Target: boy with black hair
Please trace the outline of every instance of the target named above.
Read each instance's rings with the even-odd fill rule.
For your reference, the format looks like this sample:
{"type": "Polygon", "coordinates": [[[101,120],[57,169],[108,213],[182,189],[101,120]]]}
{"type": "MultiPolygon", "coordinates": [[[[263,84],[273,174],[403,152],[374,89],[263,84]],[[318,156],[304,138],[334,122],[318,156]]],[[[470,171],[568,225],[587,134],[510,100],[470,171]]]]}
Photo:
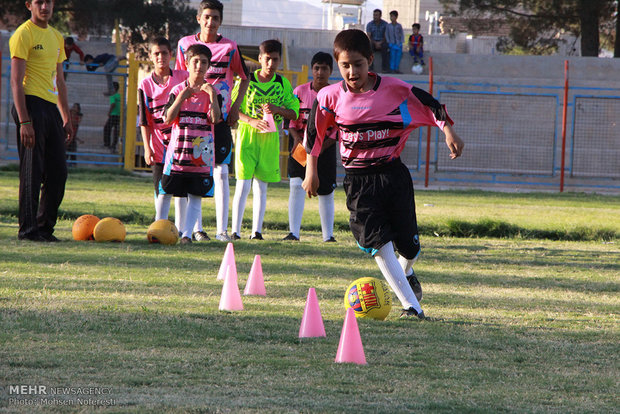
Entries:
{"type": "Polygon", "coordinates": [[[397,10],[392,10],[389,14],[390,18],[390,22],[387,26],[385,36],[390,52],[390,69],[391,73],[401,73],[399,69],[402,55],[402,50],[404,39],[404,32],[401,24],[397,22],[398,14],[397,10]]]}
{"type": "Polygon", "coordinates": [[[206,45],[194,44],[187,49],[186,56],[189,73],[188,79],[172,88],[164,112],[165,124],[172,124],[171,139],[167,147],[161,183],[164,192],[180,197],[188,196],[185,220],[180,229],[182,233],[181,244],[190,244],[192,240],[192,229],[199,217],[202,198],[212,196],[213,192],[214,142],[214,126],[220,119],[221,99],[213,86],[205,81],[205,75],[210,65],[211,51],[206,45]]]}
{"type": "MultiPolygon", "coordinates": [[[[168,101],[171,89],[188,78],[188,73],[184,70],[174,70],[170,68],[170,63],[172,52],[171,44],[166,37],[155,37],[149,43],[149,56],[154,66],[153,73],[142,80],[138,89],[139,97],[139,104],[140,128],[144,146],[144,155],[145,163],[152,168],[154,190],[155,220],[167,219],[169,214],[171,194],[166,194],[161,186],[161,181],[165,157],[165,151],[170,139],[172,127],[164,123],[163,114],[164,108],[168,101]]],[[[175,223],[179,229],[184,221],[187,198],[175,197],[175,223]]]]}
{"type": "Polygon", "coordinates": [[[414,64],[417,64],[419,58],[421,66],[425,64],[423,59],[424,55],[423,48],[423,36],[419,32],[420,28],[420,24],[414,23],[412,26],[412,35],[409,36],[409,52],[413,59],[414,64]]]}
{"type": "Polygon", "coordinates": [[[277,125],[284,119],[292,120],[297,119],[299,112],[299,101],[294,95],[289,80],[276,73],[280,62],[283,44],[276,40],[268,40],[260,43],[258,59],[262,67],[250,75],[250,83],[244,96],[236,85],[233,91],[233,98],[242,98],[239,114],[239,126],[237,134],[235,157],[236,189],[233,202],[232,239],[240,239],[241,227],[247,197],[254,177],[253,200],[253,222],[251,239],[263,240],[262,229],[266,205],[266,195],[268,182],[280,182],[279,154],[280,150],[279,134],[277,125]]]}
{"type": "MultiPolygon", "coordinates": [[[[227,231],[228,224],[229,194],[229,165],[231,161],[232,143],[231,127],[236,125],[239,118],[239,107],[248,85],[247,70],[236,43],[218,33],[223,17],[223,4],[218,0],[204,0],[199,5],[197,19],[201,29],[200,33],[182,38],[178,43],[176,69],[186,69],[185,51],[191,44],[202,44],[208,46],[212,53],[211,65],[206,74],[206,81],[211,84],[217,89],[223,100],[221,121],[215,125],[215,149],[214,192],[216,216],[216,239],[222,241],[230,241],[227,231]],[[240,88],[238,99],[232,100],[231,93],[234,86],[234,75],[241,79],[240,88]]],[[[202,213],[199,220],[196,224],[193,235],[194,239],[200,241],[209,239],[202,227],[202,213]]]]}
{"type": "Polygon", "coordinates": [[[109,97],[110,106],[108,112],[108,117],[104,126],[103,135],[104,146],[110,149],[112,153],[116,152],[116,145],[117,145],[119,136],[120,120],[121,98],[119,92],[120,84],[114,80],[113,85],[113,89],[114,93],[109,97]]]}
{"type": "MultiPolygon", "coordinates": [[[[302,182],[305,176],[305,164],[301,164],[292,156],[299,145],[303,147],[302,142],[307,127],[308,117],[313,104],[319,91],[329,84],[329,78],[333,70],[333,58],[327,52],[318,52],[311,59],[312,81],[296,87],[293,92],[300,102],[299,119],[290,121],[289,128],[289,147],[288,174],[290,179],[289,212],[289,233],[283,240],[299,241],[305,201],[305,193],[302,187],[302,182]]],[[[322,235],[324,242],[336,242],[333,235],[334,219],[334,190],[336,186],[336,150],[335,141],[337,129],[333,128],[325,141],[318,160],[319,181],[318,196],[322,235]]]]}
{"type": "Polygon", "coordinates": [[[451,121],[444,108],[431,95],[396,78],[382,77],[368,71],[373,56],[370,42],[364,32],[357,30],[346,30],[339,33],[334,42],[334,53],[343,81],[323,88],[318,94],[310,116],[306,146],[308,153],[307,171],[303,186],[309,197],[317,195],[318,186],[317,161],[327,129],[334,126],[339,129],[340,152],[346,175],[343,182],[350,214],[350,227],[359,247],[374,256],[381,272],[403,305],[402,317],[425,318],[419,303],[422,297],[422,290],[412,268],[420,250],[415,210],[413,186],[410,173],[399,157],[411,132],[419,126],[438,126],[445,133],[452,160],[461,155],[464,144],[451,127],[451,121]],[[398,260],[394,253],[395,247],[400,255],[398,260]]]}
{"type": "Polygon", "coordinates": [[[107,73],[106,78],[108,90],[104,92],[104,96],[110,96],[115,93],[113,83],[113,79],[111,73],[115,71],[119,64],[117,56],[110,54],[105,53],[93,57],[92,55],[88,54],[84,56],[84,61],[87,71],[96,71],[99,67],[103,67],[104,71],[107,73]]]}

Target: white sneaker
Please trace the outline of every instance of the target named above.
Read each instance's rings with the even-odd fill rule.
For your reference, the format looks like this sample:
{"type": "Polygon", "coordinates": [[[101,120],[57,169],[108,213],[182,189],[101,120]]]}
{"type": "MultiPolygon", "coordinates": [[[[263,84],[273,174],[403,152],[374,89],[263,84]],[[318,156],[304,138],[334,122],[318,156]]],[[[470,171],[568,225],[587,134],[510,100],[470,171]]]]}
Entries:
{"type": "Polygon", "coordinates": [[[231,242],[232,240],[230,236],[229,237],[226,231],[225,231],[216,235],[216,240],[224,242],[231,242]]]}

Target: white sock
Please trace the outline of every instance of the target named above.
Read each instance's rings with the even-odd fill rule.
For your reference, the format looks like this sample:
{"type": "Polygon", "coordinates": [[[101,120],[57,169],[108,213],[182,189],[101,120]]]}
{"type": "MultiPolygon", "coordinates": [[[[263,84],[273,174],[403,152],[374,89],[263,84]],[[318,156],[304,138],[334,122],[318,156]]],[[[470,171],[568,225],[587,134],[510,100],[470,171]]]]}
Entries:
{"type": "Polygon", "coordinates": [[[253,191],[253,223],[252,234],[256,232],[262,233],[262,230],[266,208],[266,203],[268,183],[262,181],[254,178],[253,191]]]}
{"type": "Polygon", "coordinates": [[[170,205],[170,201],[173,195],[169,194],[159,194],[155,199],[155,208],[156,212],[155,219],[156,221],[162,219],[167,219],[169,215],[170,205]]]}
{"type": "Polygon", "coordinates": [[[290,178],[290,188],[288,208],[289,210],[289,231],[298,238],[300,237],[300,231],[303,214],[305,203],[306,194],[302,187],[303,180],[299,177],[290,178]]]}
{"type": "Polygon", "coordinates": [[[175,197],[175,225],[180,232],[182,232],[185,224],[185,219],[187,212],[187,201],[188,203],[187,197],[175,197]]]}
{"type": "Polygon", "coordinates": [[[202,197],[194,195],[188,194],[187,210],[186,212],[185,223],[183,229],[183,237],[189,237],[191,240],[192,234],[192,229],[201,216],[201,211],[202,197]]]}
{"type": "MultiPolygon", "coordinates": [[[[202,197],[200,197],[200,202],[198,205],[199,213],[194,224],[193,228],[193,232],[195,232],[204,231],[203,226],[202,205],[202,197]]],[[[188,209],[189,207],[189,201],[188,203],[188,209]]]]}
{"type": "Polygon", "coordinates": [[[325,241],[329,239],[333,236],[334,222],[335,207],[334,206],[334,191],[328,195],[318,195],[319,205],[319,210],[321,225],[323,240],[325,241]]]}
{"type": "Polygon", "coordinates": [[[217,234],[223,233],[227,230],[228,224],[229,194],[230,196],[228,175],[229,173],[229,169],[227,164],[216,164],[214,171],[214,192],[216,216],[216,224],[217,234]]]}
{"type": "Polygon", "coordinates": [[[413,273],[412,268],[413,264],[417,261],[418,257],[419,257],[420,251],[419,251],[413,259],[408,259],[403,256],[399,256],[398,261],[406,276],[408,276],[412,274],[413,273]]]}
{"type": "Polygon", "coordinates": [[[374,257],[384,277],[400,301],[404,309],[414,308],[418,313],[422,311],[420,305],[415,296],[395,255],[392,242],[388,242],[376,253],[374,257]]]}
{"type": "Polygon", "coordinates": [[[233,200],[232,219],[232,232],[238,234],[236,235],[241,235],[241,228],[243,217],[247,199],[251,186],[251,180],[237,180],[236,183],[235,192],[233,200]]]}

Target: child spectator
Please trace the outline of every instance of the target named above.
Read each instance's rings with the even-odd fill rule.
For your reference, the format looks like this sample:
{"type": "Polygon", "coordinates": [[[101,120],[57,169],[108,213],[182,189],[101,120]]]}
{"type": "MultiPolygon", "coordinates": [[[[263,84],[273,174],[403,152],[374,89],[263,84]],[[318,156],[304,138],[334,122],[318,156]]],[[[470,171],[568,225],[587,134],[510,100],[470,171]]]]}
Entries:
{"type": "Polygon", "coordinates": [[[419,32],[420,28],[420,24],[416,23],[412,25],[412,35],[409,36],[409,52],[413,59],[414,64],[418,64],[418,59],[420,59],[420,64],[424,66],[424,62],[423,57],[424,57],[423,48],[423,36],[419,32]]]}
{"type": "Polygon", "coordinates": [[[171,138],[166,151],[164,168],[161,182],[163,190],[178,197],[188,197],[185,221],[180,229],[182,233],[181,244],[192,244],[192,229],[199,217],[202,198],[212,196],[213,190],[214,144],[214,130],[213,125],[219,121],[221,114],[220,109],[221,99],[214,87],[205,81],[205,75],[210,65],[211,51],[204,45],[196,44],[189,47],[186,52],[189,72],[188,79],[172,88],[164,113],[166,124],[172,124],[171,138]]]}
{"type": "MultiPolygon", "coordinates": [[[[141,81],[138,91],[139,95],[139,123],[144,146],[144,155],[145,163],[152,168],[154,189],[155,215],[155,220],[167,219],[169,214],[171,194],[166,194],[161,186],[161,182],[166,148],[170,140],[171,126],[164,123],[163,110],[169,98],[169,94],[172,88],[187,79],[188,73],[184,70],[170,70],[170,63],[172,52],[170,42],[165,37],[156,37],[149,42],[149,56],[154,67],[152,74],[141,81]]],[[[175,197],[175,222],[178,229],[184,221],[185,209],[188,199],[175,197]]]]}
{"type": "Polygon", "coordinates": [[[118,142],[120,123],[120,114],[121,100],[119,92],[118,94],[119,86],[119,82],[113,82],[114,93],[109,98],[110,107],[108,113],[108,118],[104,126],[103,136],[104,146],[110,149],[112,153],[116,152],[116,146],[118,142]],[[113,131],[112,140],[111,138],[112,130],[113,131]]]}
{"type": "MultiPolygon", "coordinates": [[[[205,44],[212,52],[211,65],[206,75],[206,81],[213,85],[219,92],[223,100],[221,121],[215,125],[215,148],[214,193],[216,216],[216,239],[222,241],[230,241],[227,231],[228,226],[229,194],[229,165],[231,161],[232,145],[232,139],[231,126],[235,126],[239,118],[239,106],[244,96],[249,82],[247,78],[248,72],[236,43],[218,33],[223,17],[223,4],[218,0],[203,0],[199,5],[197,19],[200,26],[200,32],[182,38],[178,43],[176,69],[186,69],[185,50],[192,44],[205,44]],[[231,101],[231,93],[234,86],[234,75],[242,79],[236,101],[231,101]]],[[[197,240],[209,240],[202,226],[202,213],[194,228],[193,238],[197,240]]]]}
{"type": "MultiPolygon", "coordinates": [[[[73,153],[77,152],[77,143],[78,139],[82,144],[83,141],[78,138],[79,125],[81,122],[83,115],[81,111],[81,105],[78,103],[74,103],[69,112],[70,116],[70,121],[74,134],[74,139],[66,144],[67,156],[67,160],[76,161],[76,155],[73,153]]],[[[75,165],[75,163],[70,163],[71,165],[75,165]]]]}
{"type": "Polygon", "coordinates": [[[88,71],[96,71],[101,65],[106,73],[106,78],[108,89],[104,94],[106,96],[110,96],[115,93],[112,76],[110,73],[114,72],[119,64],[117,57],[113,55],[105,53],[94,57],[88,54],[84,57],[84,62],[88,71]]]}
{"type": "Polygon", "coordinates": [[[66,37],[65,40],[65,47],[64,45],[66,58],[64,62],[64,74],[65,80],[67,77],[67,73],[66,71],[70,69],[69,63],[72,52],[76,52],[79,56],[80,64],[84,64],[84,60],[85,56],[82,50],[77,45],[72,37],[66,37]]]}
{"type": "MultiPolygon", "coordinates": [[[[280,146],[278,126],[284,118],[290,120],[297,119],[299,111],[299,101],[294,95],[291,85],[287,79],[276,73],[281,58],[282,44],[276,40],[268,40],[260,43],[258,59],[262,67],[250,75],[250,81],[247,92],[243,97],[239,114],[240,120],[237,135],[235,158],[236,188],[233,202],[232,225],[232,239],[239,239],[246,200],[250,189],[252,178],[254,178],[253,199],[253,222],[251,239],[263,240],[262,229],[266,205],[266,195],[268,182],[280,182],[279,154],[280,146]]],[[[239,93],[236,85],[233,91],[233,100],[239,93]]]]}
{"type": "Polygon", "coordinates": [[[391,73],[402,73],[399,69],[402,55],[402,51],[404,39],[404,32],[401,24],[397,23],[398,13],[395,9],[389,13],[390,18],[390,22],[387,26],[385,35],[390,52],[390,69],[391,73]]]}
{"type": "Polygon", "coordinates": [[[325,87],[319,92],[308,123],[306,147],[308,154],[306,177],[302,185],[309,197],[316,196],[318,187],[317,162],[328,127],[339,128],[340,151],[345,173],[343,184],[347,198],[347,207],[350,212],[350,227],[359,247],[374,256],[381,272],[403,305],[402,317],[425,317],[419,303],[422,297],[422,290],[412,268],[420,250],[416,220],[413,187],[410,173],[399,157],[411,132],[419,126],[437,126],[443,130],[453,159],[461,155],[464,144],[451,127],[451,121],[444,108],[431,95],[396,78],[383,77],[367,71],[374,57],[368,37],[360,30],[344,30],[337,35],[334,42],[334,54],[344,81],[325,87]],[[400,259],[395,258],[394,247],[400,253],[400,259]]]}
{"type": "MultiPolygon", "coordinates": [[[[307,125],[308,117],[318,91],[328,85],[333,68],[333,59],[328,53],[318,52],[311,59],[312,81],[296,87],[293,92],[300,102],[299,119],[290,121],[289,130],[289,147],[288,174],[290,178],[289,213],[289,228],[290,232],[283,240],[299,241],[300,232],[305,200],[305,193],[302,187],[302,182],[305,176],[305,164],[301,164],[292,156],[298,145],[302,144],[307,125]]],[[[328,242],[336,242],[333,236],[334,218],[334,190],[336,186],[336,165],[337,161],[335,141],[337,129],[333,128],[332,132],[324,142],[318,161],[319,180],[320,184],[318,189],[319,209],[323,241],[328,242]]]]}

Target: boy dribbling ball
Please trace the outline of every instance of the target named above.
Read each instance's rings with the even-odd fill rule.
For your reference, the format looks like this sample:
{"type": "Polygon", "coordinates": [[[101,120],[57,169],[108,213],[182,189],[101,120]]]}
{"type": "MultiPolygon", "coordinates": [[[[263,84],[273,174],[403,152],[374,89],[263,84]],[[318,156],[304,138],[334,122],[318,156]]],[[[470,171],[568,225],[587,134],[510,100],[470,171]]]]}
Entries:
{"type": "Polygon", "coordinates": [[[210,64],[211,53],[208,47],[198,44],[189,47],[186,52],[189,74],[188,79],[172,89],[164,113],[166,124],[172,124],[171,139],[167,148],[162,180],[162,187],[165,192],[180,197],[187,196],[188,200],[185,220],[182,224],[182,233],[181,244],[188,244],[192,242],[192,229],[201,213],[201,202],[203,197],[211,197],[213,192],[214,140],[213,125],[219,121],[221,114],[220,110],[221,100],[213,86],[205,82],[205,74],[210,64]]]}
{"type": "Polygon", "coordinates": [[[451,127],[451,121],[444,108],[429,94],[398,79],[380,76],[368,71],[373,55],[369,39],[364,32],[357,30],[346,30],[339,33],[334,42],[334,53],[343,81],[323,88],[318,94],[308,124],[306,148],[308,152],[306,177],[302,185],[309,197],[316,196],[319,183],[317,172],[317,161],[327,129],[336,126],[339,130],[340,152],[345,171],[343,185],[347,198],[347,207],[350,212],[350,227],[359,247],[374,256],[381,272],[404,307],[400,317],[426,318],[419,302],[422,297],[422,289],[411,267],[420,253],[412,180],[410,173],[399,157],[411,132],[419,126],[437,126],[445,133],[452,160],[461,155],[464,144],[451,127]],[[394,253],[395,249],[401,255],[398,260],[394,253]]]}

